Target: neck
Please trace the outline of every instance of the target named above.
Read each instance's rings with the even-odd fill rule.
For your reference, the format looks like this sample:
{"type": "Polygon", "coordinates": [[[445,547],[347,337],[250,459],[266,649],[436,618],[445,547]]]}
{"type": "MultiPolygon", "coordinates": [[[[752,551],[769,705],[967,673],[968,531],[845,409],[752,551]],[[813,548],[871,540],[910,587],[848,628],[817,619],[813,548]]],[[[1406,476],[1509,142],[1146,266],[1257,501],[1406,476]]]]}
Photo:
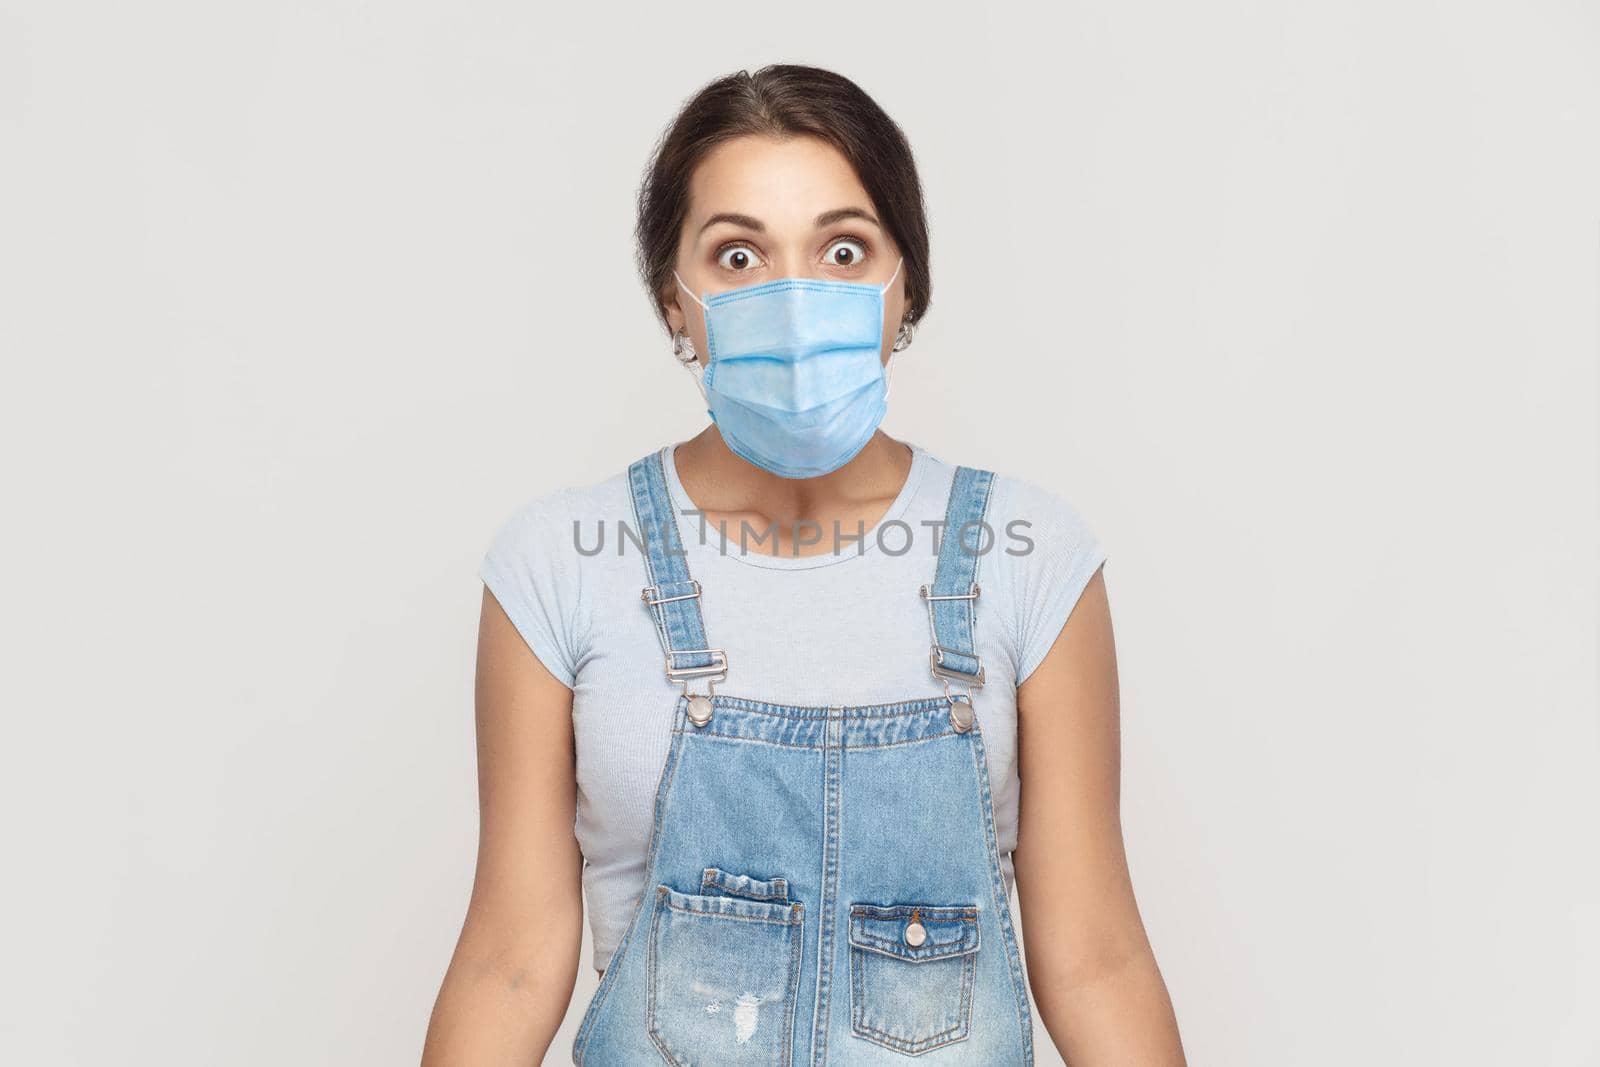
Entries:
{"type": "Polygon", "coordinates": [[[713,521],[724,518],[782,525],[812,521],[831,531],[834,520],[852,530],[859,519],[872,528],[905,486],[913,460],[910,447],[878,430],[857,455],[835,472],[807,479],[786,479],[748,463],[730,451],[713,424],[694,437],[678,445],[673,454],[678,476],[693,504],[713,521]]]}

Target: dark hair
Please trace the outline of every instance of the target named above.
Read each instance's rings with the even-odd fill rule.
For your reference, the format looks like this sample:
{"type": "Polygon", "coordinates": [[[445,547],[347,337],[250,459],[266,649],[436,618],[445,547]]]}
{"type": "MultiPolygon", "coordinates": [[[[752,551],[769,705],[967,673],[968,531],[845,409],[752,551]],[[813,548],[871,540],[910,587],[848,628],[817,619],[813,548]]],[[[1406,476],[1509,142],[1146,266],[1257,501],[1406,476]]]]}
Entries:
{"type": "Polygon", "coordinates": [[[811,66],[781,64],[764,66],[752,74],[745,70],[712,81],[687,102],[658,142],[637,197],[637,265],[663,323],[667,321],[661,294],[667,288],[687,210],[691,175],[700,161],[719,143],[744,135],[813,136],[832,144],[850,162],[868,193],[882,223],[903,253],[907,319],[916,324],[926,312],[932,298],[927,227],[921,187],[909,143],[896,123],[855,83],[836,73],[811,66]]]}

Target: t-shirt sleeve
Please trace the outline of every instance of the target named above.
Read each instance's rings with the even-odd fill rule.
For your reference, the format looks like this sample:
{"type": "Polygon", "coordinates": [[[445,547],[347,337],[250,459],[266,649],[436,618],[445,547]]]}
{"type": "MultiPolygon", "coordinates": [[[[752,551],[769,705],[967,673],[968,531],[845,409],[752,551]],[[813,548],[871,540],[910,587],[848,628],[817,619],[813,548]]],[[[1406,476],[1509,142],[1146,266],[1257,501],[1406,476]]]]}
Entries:
{"type": "Polygon", "coordinates": [[[478,575],[500,604],[528,646],[551,674],[569,687],[576,685],[579,590],[578,554],[571,543],[571,523],[564,489],[527,502],[507,517],[493,535],[480,563],[478,575]]]}
{"type": "Polygon", "coordinates": [[[1016,679],[1019,687],[1042,662],[1069,618],[1085,587],[1106,560],[1106,553],[1090,525],[1074,505],[1056,493],[1022,480],[1007,478],[996,494],[1000,523],[995,532],[1010,593],[1006,620],[1009,642],[1016,657],[1016,679]]]}

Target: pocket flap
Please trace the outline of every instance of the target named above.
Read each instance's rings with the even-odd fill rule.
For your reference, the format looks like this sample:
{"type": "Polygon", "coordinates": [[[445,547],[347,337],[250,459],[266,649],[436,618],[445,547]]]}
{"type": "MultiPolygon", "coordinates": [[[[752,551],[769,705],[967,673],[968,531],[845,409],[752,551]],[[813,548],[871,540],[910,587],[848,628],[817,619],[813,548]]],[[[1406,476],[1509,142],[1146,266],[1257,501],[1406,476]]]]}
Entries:
{"type": "Polygon", "coordinates": [[[978,908],[974,905],[929,905],[909,903],[888,905],[857,903],[850,908],[849,939],[854,946],[914,962],[946,958],[976,951],[979,946],[978,908]],[[906,931],[914,919],[922,924],[926,936],[920,945],[912,945],[906,939],[906,931]]]}

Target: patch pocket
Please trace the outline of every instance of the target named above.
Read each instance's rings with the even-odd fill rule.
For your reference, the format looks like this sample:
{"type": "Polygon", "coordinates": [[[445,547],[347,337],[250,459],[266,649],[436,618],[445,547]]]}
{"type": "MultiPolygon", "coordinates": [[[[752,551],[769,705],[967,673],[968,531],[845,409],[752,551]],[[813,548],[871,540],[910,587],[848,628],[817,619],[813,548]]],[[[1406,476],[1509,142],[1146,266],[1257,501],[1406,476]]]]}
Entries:
{"type": "Polygon", "coordinates": [[[973,905],[933,905],[910,903],[887,905],[852,903],[850,910],[849,932],[850,950],[852,1031],[855,1035],[912,1056],[967,1038],[970,1032],[976,956],[979,946],[978,908],[973,905]]]}
{"type": "Polygon", "coordinates": [[[658,884],[648,947],[646,1025],[650,1038],[669,1064],[733,1063],[789,1067],[801,961],[803,903],[755,900],[737,896],[689,894],[658,884]]]}

